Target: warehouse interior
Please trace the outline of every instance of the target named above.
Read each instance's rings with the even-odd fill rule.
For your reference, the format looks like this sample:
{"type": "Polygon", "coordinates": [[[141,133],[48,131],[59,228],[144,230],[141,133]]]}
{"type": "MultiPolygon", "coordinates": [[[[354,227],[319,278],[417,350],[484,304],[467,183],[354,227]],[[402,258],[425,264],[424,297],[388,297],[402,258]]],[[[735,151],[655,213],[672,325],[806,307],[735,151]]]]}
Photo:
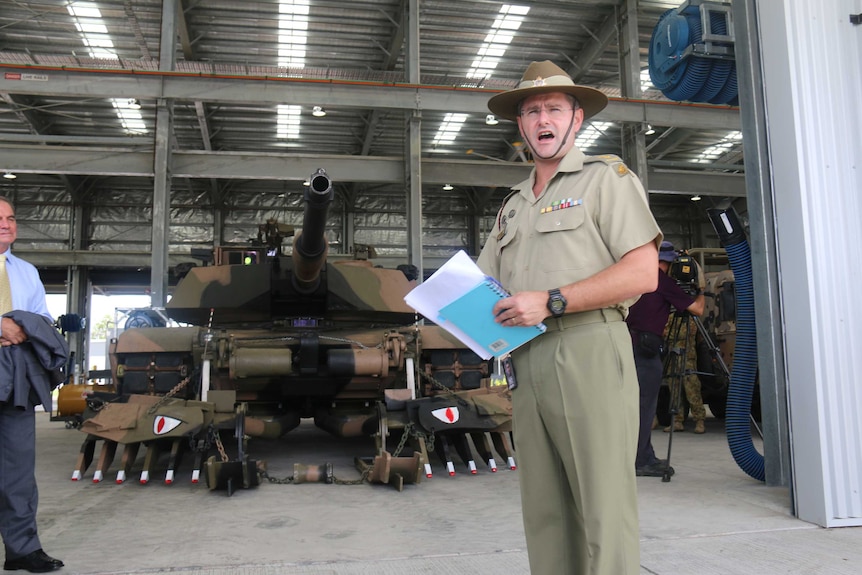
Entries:
{"type": "MultiPolygon", "coordinates": [[[[275,0],[248,2],[221,0],[110,0],[91,2],[63,0],[0,1],[0,194],[15,202],[19,230],[14,252],[37,266],[49,293],[66,294],[68,312],[87,316],[93,295],[146,294],[156,309],[168,301],[183,269],[205,263],[199,255],[218,247],[252,244],[267,220],[298,227],[309,177],[322,167],[332,179],[336,194],[325,229],[331,259],[365,257],[386,268],[412,264],[427,277],[458,250],[477,256],[508,188],[528,176],[532,162],[515,124],[489,114],[487,99],[515,86],[530,61],[552,60],[578,82],[604,91],[611,103],[582,129],[577,144],[589,155],[619,155],[644,183],[653,212],[667,239],[684,249],[720,249],[720,241],[706,212],[710,208],[734,210],[753,242],[762,375],[777,383],[762,390],[767,484],[790,492],[770,493],[770,507],[786,497],[789,513],[799,514],[799,488],[791,471],[790,390],[793,371],[781,363],[795,349],[779,304],[761,305],[779,297],[777,229],[798,223],[769,199],[771,172],[786,160],[772,141],[771,157],[764,157],[765,91],[756,67],[755,7],[774,17],[755,0],[720,2],[736,32],[740,53],[755,61],[740,69],[739,101],[723,104],[671,100],[650,81],[649,49],[659,21],[670,11],[702,2],[645,0],[541,0],[510,3],[487,0],[275,0]]],[[[862,515],[858,496],[849,496],[845,517],[851,526],[862,515]]],[[[84,334],[72,338],[72,349],[86,354],[84,334]]],[[[852,483],[857,458],[852,455],[845,470],[852,483]]],[[[708,262],[710,271],[727,267],[721,259],[708,262]]],[[[686,573],[679,565],[651,573],[686,573]]],[[[762,27],[784,24],[761,17],[762,27]]]]}
{"type": "Polygon", "coordinates": [[[16,200],[22,230],[15,250],[37,262],[54,288],[65,284],[68,251],[92,274],[87,280],[103,291],[154,289],[157,306],[166,297],[154,276],[167,274],[195,248],[249,241],[270,216],[288,225],[298,222],[303,183],[316,168],[325,168],[338,186],[328,238],[332,253],[352,254],[358,244],[372,246],[383,263],[419,263],[430,272],[459,248],[476,255],[506,189],[529,171],[528,155],[512,121],[488,125],[486,101],[496,91],[512,88],[529,61],[551,59],[567,69],[577,82],[600,87],[613,103],[582,133],[580,143],[589,154],[619,154],[648,182],[649,196],[667,236],[685,247],[716,246],[704,214],[707,206],[733,204],[745,214],[744,166],[738,111],[730,106],[696,106],[670,102],[649,81],[646,49],[657,20],[674,2],[639,2],[636,9],[613,2],[538,2],[516,9],[504,3],[464,2],[454,11],[450,2],[422,2],[415,7],[398,0],[351,3],[265,2],[181,2],[163,15],[162,1],[137,1],[87,4],[79,2],[10,2],[3,8],[0,59],[7,65],[0,120],[4,158],[2,192],[16,200]],[[43,78],[14,80],[15,66],[43,68],[43,78]],[[167,243],[168,261],[157,261],[152,281],[148,270],[159,243],[167,243]],[[176,30],[169,57],[159,58],[164,30],[176,30]],[[409,236],[408,229],[421,214],[422,235],[409,236]],[[404,177],[421,165],[421,180],[404,177]],[[167,193],[169,189],[170,207],[157,206],[167,193]],[[621,47],[623,41],[638,45],[634,52],[621,47]]]}

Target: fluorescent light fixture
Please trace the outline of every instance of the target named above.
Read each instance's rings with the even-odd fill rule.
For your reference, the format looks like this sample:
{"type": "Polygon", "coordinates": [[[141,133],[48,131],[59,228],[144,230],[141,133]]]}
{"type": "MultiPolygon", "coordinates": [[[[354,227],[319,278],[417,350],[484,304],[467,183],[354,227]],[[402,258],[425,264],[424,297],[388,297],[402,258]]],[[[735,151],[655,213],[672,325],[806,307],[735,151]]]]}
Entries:
{"type": "Polygon", "coordinates": [[[452,185],[448,184],[445,184],[442,189],[445,191],[450,191],[454,189],[452,185]]]}
{"type": "Polygon", "coordinates": [[[6,179],[13,180],[17,178],[17,176],[13,173],[6,171],[3,176],[6,179]]]}
{"type": "Polygon", "coordinates": [[[646,129],[644,133],[646,135],[651,135],[655,133],[656,132],[654,128],[649,124],[647,124],[646,129]]]}
{"type": "Polygon", "coordinates": [[[485,121],[486,125],[493,126],[498,124],[499,122],[495,115],[491,114],[487,114],[486,117],[485,121]]]}
{"type": "Polygon", "coordinates": [[[139,101],[136,99],[129,99],[128,102],[128,108],[133,110],[137,110],[141,109],[141,105],[139,101]]]}
{"type": "Polygon", "coordinates": [[[691,197],[691,201],[699,201],[702,199],[700,195],[698,194],[695,195],[691,197]]]}
{"type": "Polygon", "coordinates": [[[312,115],[316,117],[322,117],[326,116],[326,113],[325,109],[321,106],[314,106],[312,110],[312,115]]]}

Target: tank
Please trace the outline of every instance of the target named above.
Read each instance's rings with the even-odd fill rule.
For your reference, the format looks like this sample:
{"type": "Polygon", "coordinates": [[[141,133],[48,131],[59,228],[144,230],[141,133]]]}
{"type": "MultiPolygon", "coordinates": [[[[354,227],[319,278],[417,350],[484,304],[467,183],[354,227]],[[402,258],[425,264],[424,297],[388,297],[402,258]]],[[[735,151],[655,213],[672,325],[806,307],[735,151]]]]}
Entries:
{"type": "MultiPolygon", "coordinates": [[[[391,483],[400,488],[434,474],[428,451],[435,451],[450,475],[456,473],[452,455],[456,452],[469,473],[477,473],[476,459],[495,472],[499,456],[507,467],[516,468],[511,446],[511,395],[501,378],[494,377],[492,363],[479,357],[440,327],[426,322],[405,304],[404,297],[417,283],[408,266],[386,270],[365,259],[329,261],[325,227],[334,192],[331,179],[322,168],[312,175],[305,193],[303,221],[299,232],[270,220],[259,229],[258,241],[246,246],[224,246],[213,251],[212,264],[186,269],[163,312],[180,327],[132,327],[111,341],[109,355],[116,394],[90,394],[80,429],[86,434],[72,479],[83,480],[101,442],[92,480],[105,480],[119,445],[124,446],[116,481],[121,483],[140,468],[140,483],[156,477],[160,451],[170,451],[163,482],[173,483],[182,452],[191,448],[195,455],[190,480],[197,483],[202,475],[211,489],[235,489],[257,485],[266,474],[265,463],[252,457],[255,437],[277,438],[307,421],[338,437],[366,436],[374,443],[375,457],[355,459],[362,478],[375,483],[391,483]],[[281,242],[293,234],[291,253],[285,255],[281,242]],[[136,462],[140,445],[147,446],[143,463],[136,462]]],[[[326,465],[297,468],[293,480],[333,481],[333,472],[326,465]]]]}

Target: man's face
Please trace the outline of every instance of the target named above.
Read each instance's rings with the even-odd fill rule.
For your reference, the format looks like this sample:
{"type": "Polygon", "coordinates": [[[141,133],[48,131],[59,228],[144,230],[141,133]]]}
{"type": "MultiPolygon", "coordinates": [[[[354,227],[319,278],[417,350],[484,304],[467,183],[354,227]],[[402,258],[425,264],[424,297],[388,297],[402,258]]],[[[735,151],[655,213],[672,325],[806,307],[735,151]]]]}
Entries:
{"type": "Polygon", "coordinates": [[[564,93],[554,93],[542,94],[529,97],[522,102],[518,122],[521,133],[537,158],[548,160],[562,158],[574,144],[575,136],[583,122],[583,111],[580,107],[573,111],[573,103],[571,98],[564,93]]]}
{"type": "Polygon", "coordinates": [[[11,244],[17,239],[17,223],[12,206],[4,201],[0,201],[0,253],[6,252],[11,244]]]}

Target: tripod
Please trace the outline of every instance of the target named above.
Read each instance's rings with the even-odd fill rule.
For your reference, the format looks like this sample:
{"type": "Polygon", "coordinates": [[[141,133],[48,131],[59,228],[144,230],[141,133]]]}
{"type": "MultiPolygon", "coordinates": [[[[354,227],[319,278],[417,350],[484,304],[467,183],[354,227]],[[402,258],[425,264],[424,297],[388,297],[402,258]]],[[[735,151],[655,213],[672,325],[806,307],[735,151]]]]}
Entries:
{"type": "Polygon", "coordinates": [[[693,323],[707,346],[714,362],[722,371],[727,381],[729,381],[729,370],[722,357],[719,348],[714,344],[699,317],[684,310],[674,312],[668,329],[664,349],[668,350],[663,363],[663,380],[667,379],[670,390],[670,403],[669,407],[670,421],[670,433],[668,441],[667,468],[662,478],[662,482],[670,482],[670,464],[676,415],[682,411],[683,407],[682,399],[685,376],[712,375],[704,372],[700,372],[686,365],[689,351],[694,350],[696,336],[691,327],[693,323]]]}

